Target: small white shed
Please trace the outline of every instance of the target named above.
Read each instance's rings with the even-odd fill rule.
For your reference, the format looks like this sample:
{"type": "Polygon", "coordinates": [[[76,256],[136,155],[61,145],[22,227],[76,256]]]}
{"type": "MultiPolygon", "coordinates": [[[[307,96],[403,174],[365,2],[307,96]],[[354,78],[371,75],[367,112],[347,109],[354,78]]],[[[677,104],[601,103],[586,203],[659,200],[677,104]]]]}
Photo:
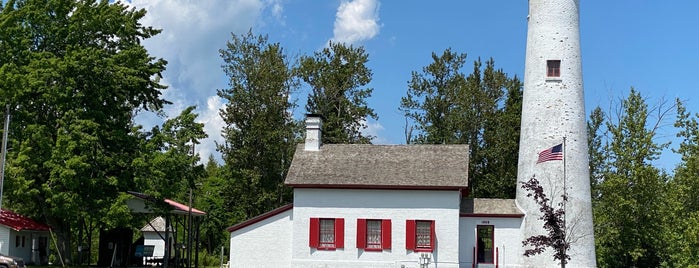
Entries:
{"type": "Polygon", "coordinates": [[[6,255],[21,257],[25,263],[30,264],[43,265],[48,264],[49,244],[48,245],[50,226],[33,220],[27,217],[6,209],[0,209],[0,253],[6,255]]]}

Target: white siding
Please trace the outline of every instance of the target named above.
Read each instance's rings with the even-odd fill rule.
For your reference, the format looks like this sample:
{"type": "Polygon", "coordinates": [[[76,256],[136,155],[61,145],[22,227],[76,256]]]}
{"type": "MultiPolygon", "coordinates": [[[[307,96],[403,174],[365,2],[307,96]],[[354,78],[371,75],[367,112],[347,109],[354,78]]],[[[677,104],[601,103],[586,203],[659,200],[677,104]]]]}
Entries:
{"type": "Polygon", "coordinates": [[[460,260],[463,267],[472,267],[474,256],[474,248],[476,245],[476,227],[479,225],[490,225],[494,226],[494,245],[497,249],[497,257],[496,264],[500,267],[518,267],[519,255],[521,242],[523,239],[520,229],[522,224],[522,218],[501,218],[479,217],[462,217],[460,228],[460,260]]]}
{"type": "Polygon", "coordinates": [[[441,267],[458,267],[459,257],[459,215],[460,193],[456,191],[400,190],[359,190],[337,189],[298,189],[294,189],[293,229],[293,244],[291,265],[297,267],[418,267],[418,259],[420,254],[406,249],[406,220],[435,220],[436,248],[432,254],[430,267],[436,267],[435,262],[441,267]],[[368,252],[356,248],[356,224],[358,218],[379,219],[392,219],[392,249],[379,252],[368,252]],[[316,250],[309,247],[309,227],[311,217],[330,218],[345,218],[345,247],[334,251],[316,250]]]}
{"type": "Polygon", "coordinates": [[[292,232],[292,211],[296,209],[290,209],[235,231],[231,232],[230,249],[230,267],[268,267],[272,268],[281,267],[290,267],[292,232]]]}
{"type": "MultiPolygon", "coordinates": [[[[144,237],[144,245],[150,245],[154,246],[153,253],[153,258],[161,258],[164,256],[165,242],[158,233],[149,231],[144,231],[146,232],[142,232],[142,233],[144,237]]],[[[165,236],[165,233],[161,233],[161,235],[165,236]]],[[[170,237],[174,236],[171,232],[170,237]]]]}
{"type": "Polygon", "coordinates": [[[9,233],[10,239],[10,244],[6,246],[9,248],[8,255],[22,258],[25,262],[29,262],[32,258],[31,259],[32,243],[32,232],[18,232],[11,229],[9,233]],[[17,242],[17,238],[19,238],[19,242],[17,242]],[[21,242],[24,240],[24,243],[21,242]]]}
{"type": "Polygon", "coordinates": [[[10,229],[4,225],[0,225],[0,253],[5,255],[9,255],[9,249],[10,245],[14,246],[14,243],[10,243],[10,229]]]}

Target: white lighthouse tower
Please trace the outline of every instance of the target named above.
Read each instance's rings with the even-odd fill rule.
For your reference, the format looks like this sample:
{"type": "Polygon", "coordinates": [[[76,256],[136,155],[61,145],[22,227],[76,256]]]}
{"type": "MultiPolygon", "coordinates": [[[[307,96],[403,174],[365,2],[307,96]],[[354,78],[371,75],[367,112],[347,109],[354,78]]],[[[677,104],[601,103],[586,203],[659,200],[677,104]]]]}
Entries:
{"type": "MultiPolygon", "coordinates": [[[[518,169],[518,181],[528,181],[532,176],[536,177],[544,188],[545,194],[554,201],[554,205],[560,202],[562,193],[568,194],[568,200],[565,204],[567,236],[572,242],[567,254],[571,257],[567,267],[596,267],[589,172],[588,151],[582,75],[579,29],[579,0],[529,0],[528,26],[521,126],[521,134],[518,169]],[[563,143],[561,150],[564,159],[554,158],[537,164],[540,152],[553,147],[563,143]]],[[[539,207],[524,189],[517,187],[517,204],[526,214],[522,227],[522,239],[535,235],[545,234],[540,216],[539,207]]],[[[521,249],[520,265],[527,267],[559,267],[559,262],[553,260],[553,251],[549,249],[544,253],[529,257],[522,256],[525,249],[521,249]]]]}

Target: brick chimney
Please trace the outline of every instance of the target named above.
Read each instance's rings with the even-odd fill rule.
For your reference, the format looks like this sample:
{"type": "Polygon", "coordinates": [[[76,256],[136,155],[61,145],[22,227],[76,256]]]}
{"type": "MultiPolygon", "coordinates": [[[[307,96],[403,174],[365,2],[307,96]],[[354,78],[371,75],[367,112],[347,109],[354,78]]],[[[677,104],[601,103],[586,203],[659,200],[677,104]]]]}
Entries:
{"type": "Polygon", "coordinates": [[[306,127],[305,150],[308,151],[319,151],[322,144],[321,136],[322,121],[321,116],[317,114],[307,114],[305,123],[306,127]]]}

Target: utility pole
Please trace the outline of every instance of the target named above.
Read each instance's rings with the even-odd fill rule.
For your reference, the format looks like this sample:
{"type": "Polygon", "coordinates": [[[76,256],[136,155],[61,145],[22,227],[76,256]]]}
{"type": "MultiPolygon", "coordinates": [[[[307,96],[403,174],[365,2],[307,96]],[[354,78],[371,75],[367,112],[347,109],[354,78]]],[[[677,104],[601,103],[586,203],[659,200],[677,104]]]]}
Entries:
{"type": "Polygon", "coordinates": [[[6,161],[7,143],[9,129],[10,115],[10,104],[6,105],[5,122],[3,132],[1,153],[0,180],[0,214],[2,207],[2,200],[4,184],[5,166],[6,161]]]}

